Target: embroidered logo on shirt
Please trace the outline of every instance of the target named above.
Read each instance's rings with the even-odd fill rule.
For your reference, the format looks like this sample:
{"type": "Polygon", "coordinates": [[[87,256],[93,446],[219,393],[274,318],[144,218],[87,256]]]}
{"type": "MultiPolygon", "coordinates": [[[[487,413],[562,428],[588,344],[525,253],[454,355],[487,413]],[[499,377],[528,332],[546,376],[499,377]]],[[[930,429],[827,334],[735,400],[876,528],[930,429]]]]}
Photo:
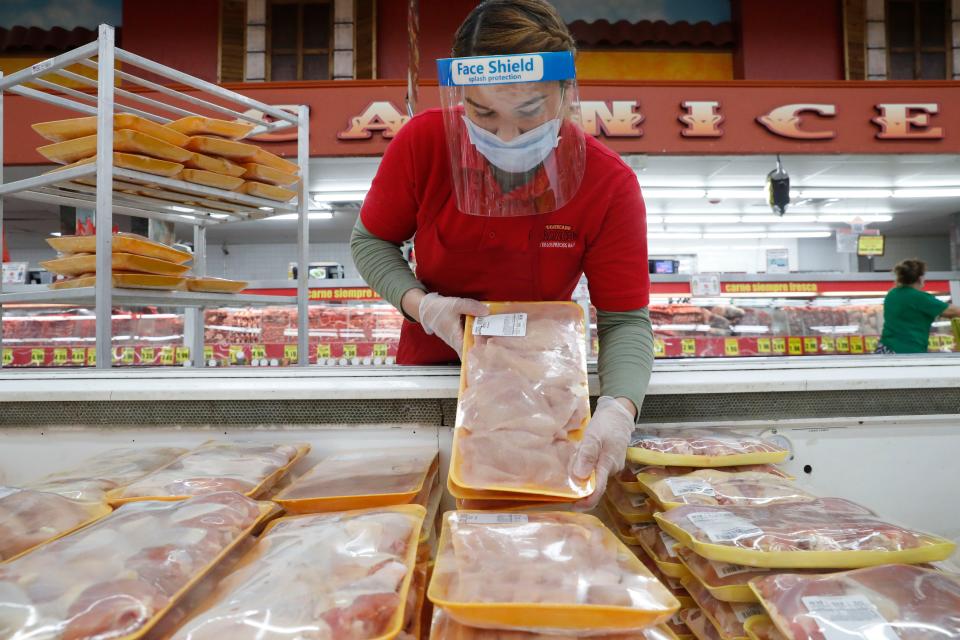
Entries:
{"type": "Polygon", "coordinates": [[[540,248],[574,248],[576,245],[576,233],[570,225],[553,224],[545,226],[543,238],[540,244],[540,248]]]}

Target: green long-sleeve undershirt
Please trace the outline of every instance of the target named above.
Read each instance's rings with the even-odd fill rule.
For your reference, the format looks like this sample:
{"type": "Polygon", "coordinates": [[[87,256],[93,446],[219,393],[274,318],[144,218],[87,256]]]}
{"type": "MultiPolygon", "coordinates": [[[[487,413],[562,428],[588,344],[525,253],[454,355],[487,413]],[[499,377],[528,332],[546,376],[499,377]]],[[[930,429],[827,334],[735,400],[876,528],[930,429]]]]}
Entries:
{"type": "MultiPolygon", "coordinates": [[[[599,344],[598,371],[602,395],[627,398],[632,401],[639,411],[649,383],[653,360],[653,334],[647,307],[625,312],[613,312],[598,310],[598,332],[599,344]]],[[[351,237],[351,248],[354,261],[362,277],[379,295],[402,312],[401,301],[404,294],[412,288],[427,289],[414,275],[402,254],[400,246],[371,234],[358,218],[351,237]]]]}

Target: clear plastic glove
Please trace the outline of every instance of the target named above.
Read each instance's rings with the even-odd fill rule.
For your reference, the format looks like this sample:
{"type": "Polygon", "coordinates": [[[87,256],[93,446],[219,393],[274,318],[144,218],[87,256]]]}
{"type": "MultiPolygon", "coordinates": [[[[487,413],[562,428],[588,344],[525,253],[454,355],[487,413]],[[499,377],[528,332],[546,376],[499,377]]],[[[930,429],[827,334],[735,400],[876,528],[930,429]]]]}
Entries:
{"type": "Polygon", "coordinates": [[[596,409],[586,428],[578,449],[573,459],[572,472],[575,477],[581,480],[589,479],[591,473],[596,471],[596,489],[594,493],[573,505],[579,510],[591,510],[598,504],[604,493],[609,477],[623,469],[627,450],[635,424],[631,412],[613,397],[603,396],[598,399],[596,409]]]}
{"type": "Polygon", "coordinates": [[[462,359],[462,349],[464,337],[464,324],[462,315],[485,316],[489,314],[489,309],[482,303],[472,299],[442,296],[437,293],[429,293],[420,301],[419,308],[420,323],[427,335],[436,335],[454,350],[462,359]]]}

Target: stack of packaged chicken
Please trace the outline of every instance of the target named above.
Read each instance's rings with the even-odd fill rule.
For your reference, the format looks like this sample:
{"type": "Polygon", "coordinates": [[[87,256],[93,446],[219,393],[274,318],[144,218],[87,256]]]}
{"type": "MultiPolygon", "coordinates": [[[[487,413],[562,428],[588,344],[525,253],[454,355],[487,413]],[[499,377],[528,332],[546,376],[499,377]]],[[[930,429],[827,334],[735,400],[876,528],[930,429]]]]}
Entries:
{"type": "Polygon", "coordinates": [[[459,397],[447,486],[460,507],[502,509],[504,503],[517,505],[571,503],[590,495],[594,489],[594,478],[574,478],[570,464],[590,415],[586,370],[585,325],[582,308],[574,303],[532,302],[488,303],[490,315],[466,321],[459,397]]]}
{"type": "Polygon", "coordinates": [[[692,606],[679,615],[689,632],[699,640],[783,640],[819,640],[911,637],[911,625],[922,623],[951,638],[960,632],[960,619],[952,616],[960,602],[960,582],[931,569],[907,565],[943,560],[952,554],[955,545],[947,540],[891,523],[866,508],[840,498],[820,498],[798,486],[792,478],[772,465],[783,461],[789,452],[766,439],[729,431],[681,429],[648,431],[636,434],[628,452],[629,469],[621,477],[622,483],[608,492],[608,503],[615,506],[622,490],[638,489],[648,497],[655,522],[633,525],[630,532],[660,571],[679,580],[692,606]],[[874,589],[888,579],[890,588],[874,589]],[[848,573],[833,573],[841,569],[859,569],[848,573]],[[902,586],[916,583],[916,590],[902,586]]]}

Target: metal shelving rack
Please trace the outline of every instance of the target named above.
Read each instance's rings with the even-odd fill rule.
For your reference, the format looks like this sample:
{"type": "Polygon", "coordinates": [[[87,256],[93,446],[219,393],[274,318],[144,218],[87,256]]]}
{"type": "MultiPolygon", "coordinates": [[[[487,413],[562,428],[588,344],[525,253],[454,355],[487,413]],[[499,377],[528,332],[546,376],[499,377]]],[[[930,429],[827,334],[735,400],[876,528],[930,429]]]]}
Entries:
{"type": "MultiPolygon", "coordinates": [[[[115,47],[113,26],[100,25],[96,41],[4,77],[0,72],[0,167],[3,162],[3,95],[7,92],[97,117],[97,162],[4,184],[0,175],[0,230],[2,234],[4,199],[13,198],[84,208],[94,208],[97,230],[113,229],[113,213],[193,224],[194,242],[193,273],[198,276],[206,275],[206,230],[211,225],[266,218],[283,213],[298,214],[298,273],[307,273],[309,237],[307,193],[309,149],[309,117],[307,107],[302,105],[295,115],[115,47]],[[183,116],[231,117],[258,125],[252,135],[293,127],[298,129],[297,163],[300,171],[299,193],[294,203],[282,203],[112,166],[114,113],[132,113],[162,124],[183,116]],[[64,78],[96,89],[96,95],[50,82],[49,77],[64,78]],[[96,71],[96,79],[71,72],[65,67],[78,64],[96,71]],[[169,87],[139,76],[137,71],[151,73],[175,84],[169,87]],[[268,123],[244,113],[251,108],[276,119],[268,123]],[[160,100],[127,89],[132,85],[160,94],[160,100]],[[75,182],[79,179],[95,177],[96,186],[75,182]],[[43,92],[26,84],[50,90],[43,92]]],[[[308,366],[308,279],[297,279],[297,296],[261,296],[116,289],[112,287],[111,232],[96,235],[96,285],[91,287],[55,291],[43,286],[4,293],[0,282],[0,314],[5,303],[94,303],[96,315],[96,367],[112,367],[111,317],[113,304],[158,305],[185,308],[185,338],[194,366],[203,366],[203,307],[216,305],[251,304],[298,304],[298,366],[308,366]]]]}

